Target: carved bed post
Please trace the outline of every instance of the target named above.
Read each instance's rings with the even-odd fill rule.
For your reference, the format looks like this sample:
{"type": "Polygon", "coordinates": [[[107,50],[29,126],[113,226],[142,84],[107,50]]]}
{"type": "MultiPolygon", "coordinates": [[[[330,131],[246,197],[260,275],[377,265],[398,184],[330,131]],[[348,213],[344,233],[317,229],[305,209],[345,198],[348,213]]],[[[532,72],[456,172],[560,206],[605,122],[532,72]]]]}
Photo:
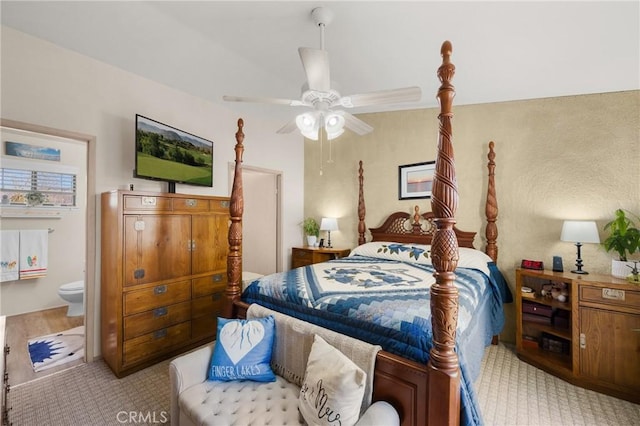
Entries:
{"type": "Polygon", "coordinates": [[[235,316],[234,307],[234,301],[240,298],[241,293],[242,259],[241,251],[242,241],[242,219],[244,204],[242,181],[242,157],[244,149],[243,142],[244,138],[243,127],[244,124],[242,119],[238,119],[238,130],[235,135],[236,139],[235,153],[236,155],[235,161],[234,178],[230,200],[230,217],[231,223],[228,235],[229,251],[227,259],[227,277],[228,281],[226,289],[226,302],[223,311],[223,316],[227,318],[232,318],[235,316]]]}
{"type": "Polygon", "coordinates": [[[412,233],[417,234],[421,234],[422,230],[422,224],[420,223],[420,219],[421,217],[419,211],[419,207],[417,204],[414,208],[413,221],[411,225],[412,227],[412,233]]]}
{"type": "Polygon", "coordinates": [[[485,251],[488,256],[492,258],[494,262],[497,262],[498,254],[497,240],[498,234],[498,229],[496,223],[498,212],[495,183],[495,162],[494,141],[489,141],[488,166],[488,185],[485,211],[487,222],[485,233],[487,242],[485,251]]]}
{"type": "Polygon", "coordinates": [[[359,186],[358,209],[358,219],[359,217],[358,226],[358,245],[363,245],[366,241],[366,229],[365,218],[366,212],[363,189],[363,183],[364,179],[363,174],[363,163],[361,159],[359,162],[359,169],[358,173],[359,186]]]}
{"type": "Polygon", "coordinates": [[[441,107],[437,156],[433,184],[431,204],[436,228],[432,242],[432,262],[436,271],[434,274],[436,282],[430,288],[433,337],[433,347],[430,352],[429,371],[428,424],[434,425],[439,424],[458,425],[460,416],[460,378],[459,361],[455,350],[456,332],[458,312],[458,291],[454,282],[454,272],[459,258],[457,238],[453,229],[458,201],[458,196],[452,140],[451,120],[453,115],[451,107],[455,92],[451,80],[455,72],[455,67],[450,61],[452,47],[450,41],[445,41],[440,49],[444,61],[437,71],[441,84],[437,96],[441,107]]]}

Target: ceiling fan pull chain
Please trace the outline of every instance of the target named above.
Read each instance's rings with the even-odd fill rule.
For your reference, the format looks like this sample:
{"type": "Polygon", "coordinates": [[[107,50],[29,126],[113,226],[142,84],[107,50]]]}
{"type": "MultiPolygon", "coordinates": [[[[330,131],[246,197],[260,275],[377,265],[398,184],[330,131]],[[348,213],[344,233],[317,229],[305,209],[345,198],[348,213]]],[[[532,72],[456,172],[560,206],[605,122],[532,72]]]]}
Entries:
{"type": "Polygon", "coordinates": [[[320,151],[319,162],[320,160],[320,166],[319,175],[322,176],[323,174],[323,131],[321,127],[319,130],[320,151]]]}
{"type": "Polygon", "coordinates": [[[333,139],[330,139],[329,142],[329,158],[328,163],[333,163],[332,155],[332,151],[333,139]]]}

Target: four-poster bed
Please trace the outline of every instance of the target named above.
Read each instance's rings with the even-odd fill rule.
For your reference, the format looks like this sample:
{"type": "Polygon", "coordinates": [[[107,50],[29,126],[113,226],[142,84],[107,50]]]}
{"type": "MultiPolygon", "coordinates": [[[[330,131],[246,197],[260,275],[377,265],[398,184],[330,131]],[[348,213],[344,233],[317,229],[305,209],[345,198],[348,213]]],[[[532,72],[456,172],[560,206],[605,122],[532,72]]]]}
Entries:
{"type": "MultiPolygon", "coordinates": [[[[440,103],[438,147],[431,202],[432,212],[421,214],[417,206],[413,215],[403,212],[392,213],[379,228],[371,229],[374,247],[367,245],[365,236],[366,230],[362,161],[359,170],[358,222],[359,243],[364,250],[353,258],[345,259],[346,264],[329,274],[334,285],[329,291],[332,295],[340,292],[334,284],[348,281],[361,283],[344,271],[351,271],[349,262],[364,262],[358,255],[364,256],[372,277],[384,276],[383,280],[398,279],[392,273],[382,272],[369,256],[367,250],[394,256],[398,254],[416,258],[429,255],[428,265],[420,264],[415,267],[428,272],[430,278],[425,278],[418,272],[403,269],[401,275],[416,278],[412,284],[418,286],[432,280],[423,292],[428,296],[418,301],[426,305],[429,299],[430,311],[423,316],[430,319],[429,335],[419,336],[418,343],[394,342],[391,349],[384,348],[377,356],[374,383],[374,399],[390,401],[399,411],[403,425],[442,424],[458,424],[461,420],[461,385],[463,398],[469,399],[469,380],[462,377],[456,337],[458,324],[459,309],[463,309],[465,321],[469,322],[467,311],[478,308],[482,315],[502,315],[501,300],[496,302],[498,308],[481,299],[473,306],[468,306],[467,292],[480,291],[464,287],[464,301],[460,306],[458,284],[454,281],[457,275],[466,275],[461,269],[454,274],[460,258],[459,244],[465,250],[472,250],[475,233],[461,231],[454,227],[458,196],[451,136],[451,109],[454,91],[451,81],[456,67],[450,62],[451,43],[444,42],[441,51],[443,62],[437,71],[441,84],[437,95],[440,103]],[[416,356],[406,356],[409,351],[416,356]]],[[[236,163],[230,207],[230,214],[227,299],[224,317],[243,317],[249,304],[241,298],[242,260],[241,256],[243,203],[241,169],[244,146],[243,122],[240,118],[236,135],[236,163]]],[[[495,225],[497,214],[494,178],[494,160],[493,143],[489,143],[489,178],[486,209],[487,259],[495,262],[497,257],[497,229],[495,225]]],[[[375,285],[392,288],[393,295],[407,303],[415,303],[414,289],[398,288],[399,283],[378,281],[375,285]]],[[[280,303],[289,315],[298,311],[300,318],[311,321],[325,321],[317,310],[311,315],[302,308],[285,306],[284,302],[274,301],[269,307],[276,310],[280,303]]],[[[471,425],[480,421],[478,407],[463,407],[463,421],[471,425]]],[[[245,295],[248,300],[262,301],[259,282],[254,282],[245,295]]],[[[488,272],[479,281],[484,280],[482,295],[495,291],[495,282],[488,272]]],[[[492,330],[495,335],[502,326],[500,317],[481,331],[483,335],[492,330]]],[[[355,330],[363,327],[362,323],[354,322],[347,318],[342,321],[344,327],[355,330]]],[[[316,272],[298,270],[288,272],[313,276],[316,272]]],[[[321,294],[323,283],[309,292],[321,294]]],[[[331,317],[335,313],[329,312],[322,316],[331,317]]],[[[495,296],[483,296],[494,300],[495,296]]],[[[372,280],[361,281],[370,284],[372,280]]],[[[319,274],[328,272],[317,270],[319,274]]]]}

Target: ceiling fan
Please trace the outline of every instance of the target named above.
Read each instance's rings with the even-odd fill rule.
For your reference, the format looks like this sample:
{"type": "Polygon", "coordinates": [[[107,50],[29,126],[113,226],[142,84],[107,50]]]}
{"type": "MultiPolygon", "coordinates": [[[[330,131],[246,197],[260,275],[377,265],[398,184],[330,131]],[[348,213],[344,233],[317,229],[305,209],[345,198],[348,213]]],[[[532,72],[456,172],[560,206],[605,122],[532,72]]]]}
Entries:
{"type": "Polygon", "coordinates": [[[311,14],[312,18],[321,31],[321,49],[302,47],[298,49],[307,80],[302,89],[301,100],[296,100],[277,98],[255,97],[223,96],[224,101],[263,103],[283,105],[309,107],[311,111],[300,114],[277,131],[277,133],[289,133],[298,128],[304,136],[310,139],[317,140],[322,129],[324,129],[329,140],[336,138],[343,133],[345,127],[360,135],[366,134],[374,130],[371,126],[343,109],[366,106],[406,102],[419,101],[421,97],[421,89],[416,86],[344,96],[334,89],[330,77],[329,58],[328,53],[324,48],[324,28],[333,20],[333,13],[325,7],[313,8],[311,14]]]}

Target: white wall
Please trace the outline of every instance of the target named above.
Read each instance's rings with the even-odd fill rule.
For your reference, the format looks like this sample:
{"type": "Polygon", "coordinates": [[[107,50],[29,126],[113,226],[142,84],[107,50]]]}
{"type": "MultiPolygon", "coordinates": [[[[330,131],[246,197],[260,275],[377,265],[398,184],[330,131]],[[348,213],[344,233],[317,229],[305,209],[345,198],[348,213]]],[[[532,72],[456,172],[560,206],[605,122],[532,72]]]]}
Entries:
{"type": "MultiPolygon", "coordinates": [[[[214,141],[214,185],[212,189],[177,185],[177,192],[228,196],[227,162],[234,160],[235,131],[238,114],[223,104],[215,104],[167,87],[3,26],[1,36],[1,118],[96,136],[96,187],[89,189],[90,194],[126,187],[132,182],[138,190],[165,191],[165,184],[131,178],[134,164],[134,116],[138,113],[210,140],[214,141]]],[[[283,250],[287,259],[289,247],[299,243],[299,226],[303,210],[303,155],[304,145],[299,134],[277,135],[274,131],[282,124],[263,121],[256,115],[244,114],[245,147],[244,164],[283,171],[283,250]]],[[[96,326],[94,344],[99,355],[99,307],[100,245],[99,202],[96,228],[97,240],[96,272],[93,278],[96,288],[96,326]]],[[[210,84],[225,84],[213,80],[210,84]]]]}

